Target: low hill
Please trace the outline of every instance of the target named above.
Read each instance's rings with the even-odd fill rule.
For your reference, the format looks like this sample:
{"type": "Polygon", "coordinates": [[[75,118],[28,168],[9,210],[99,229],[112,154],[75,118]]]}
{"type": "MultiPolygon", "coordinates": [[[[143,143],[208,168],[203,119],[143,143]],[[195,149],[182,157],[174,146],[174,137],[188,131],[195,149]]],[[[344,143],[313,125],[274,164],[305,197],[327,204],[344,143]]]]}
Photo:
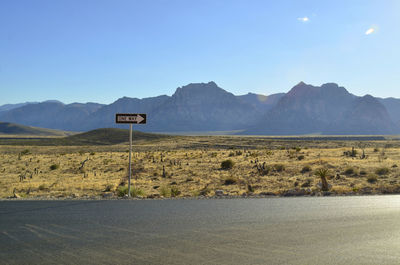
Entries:
{"type": "Polygon", "coordinates": [[[0,122],[0,135],[27,136],[61,136],[59,137],[71,135],[71,133],[63,131],[58,130],[41,128],[37,127],[27,126],[11,123],[5,122],[0,122]]]}
{"type": "MultiPolygon", "coordinates": [[[[108,145],[117,144],[129,141],[129,130],[125,129],[113,128],[101,128],[78,134],[66,137],[61,139],[57,139],[61,143],[65,143],[69,145],[108,145]]],[[[171,137],[167,135],[147,133],[137,131],[133,131],[133,141],[142,140],[154,140],[169,137],[171,137]]]]}
{"type": "MultiPolygon", "coordinates": [[[[32,134],[28,137],[0,137],[0,144],[4,145],[25,145],[58,146],[70,146],[93,145],[112,145],[117,144],[124,143],[129,141],[129,130],[125,129],[111,128],[103,128],[81,133],[72,135],[64,137],[50,138],[32,137],[32,134]]],[[[138,131],[133,131],[133,138],[134,142],[141,140],[153,140],[169,138],[174,136],[159,134],[146,133],[138,131]]]]}

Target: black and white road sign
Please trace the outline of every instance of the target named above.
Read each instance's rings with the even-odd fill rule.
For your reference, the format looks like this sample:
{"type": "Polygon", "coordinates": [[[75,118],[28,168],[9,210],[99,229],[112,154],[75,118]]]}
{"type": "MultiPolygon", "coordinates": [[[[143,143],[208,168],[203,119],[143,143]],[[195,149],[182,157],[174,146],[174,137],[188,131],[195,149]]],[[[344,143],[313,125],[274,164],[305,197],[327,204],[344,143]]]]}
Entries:
{"type": "Polygon", "coordinates": [[[119,113],[117,114],[116,115],[116,123],[120,123],[137,124],[146,124],[146,114],[133,114],[123,113],[119,113]]]}

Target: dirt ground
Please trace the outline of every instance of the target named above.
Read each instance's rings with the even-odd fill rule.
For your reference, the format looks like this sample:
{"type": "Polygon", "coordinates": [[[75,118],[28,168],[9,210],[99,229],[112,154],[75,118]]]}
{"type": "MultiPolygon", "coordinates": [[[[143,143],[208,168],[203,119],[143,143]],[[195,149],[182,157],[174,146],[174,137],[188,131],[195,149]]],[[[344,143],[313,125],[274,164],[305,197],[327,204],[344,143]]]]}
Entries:
{"type": "MultiPolygon", "coordinates": [[[[398,141],[348,141],[282,140],[257,137],[219,136],[195,136],[153,141],[143,141],[134,145],[133,160],[132,195],[145,198],[214,196],[219,195],[246,196],[267,195],[321,195],[321,178],[314,173],[319,169],[327,169],[327,179],[330,190],[324,194],[369,194],[400,193],[400,170],[398,166],[400,162],[400,145],[398,141]]],[[[127,194],[128,158],[128,144],[107,146],[0,146],[0,198],[18,197],[27,198],[96,198],[100,197],[113,198],[127,194]]]]}

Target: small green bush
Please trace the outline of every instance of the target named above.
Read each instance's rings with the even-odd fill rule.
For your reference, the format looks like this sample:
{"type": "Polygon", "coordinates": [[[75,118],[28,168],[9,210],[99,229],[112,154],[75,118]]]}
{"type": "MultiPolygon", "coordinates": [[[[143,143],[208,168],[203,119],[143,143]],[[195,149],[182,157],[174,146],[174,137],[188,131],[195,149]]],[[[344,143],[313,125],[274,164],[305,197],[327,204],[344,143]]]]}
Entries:
{"type": "Polygon", "coordinates": [[[234,162],[233,161],[229,159],[230,160],[224,160],[221,164],[221,168],[226,170],[229,169],[233,168],[234,164],[234,162]]]}
{"type": "Polygon", "coordinates": [[[390,170],[388,168],[384,167],[376,169],[375,173],[378,175],[385,175],[389,174],[390,170]]]}
{"type": "Polygon", "coordinates": [[[306,157],[303,155],[301,155],[297,157],[298,160],[302,160],[306,157]]]}
{"type": "Polygon", "coordinates": [[[181,194],[181,192],[178,188],[177,186],[172,186],[170,189],[170,193],[172,197],[175,197],[181,194]]]}
{"type": "Polygon", "coordinates": [[[120,186],[119,188],[118,186],[117,193],[117,195],[120,197],[124,197],[127,193],[128,195],[128,187],[126,186],[120,186]]]}
{"type": "Polygon", "coordinates": [[[133,197],[144,196],[145,194],[145,193],[142,189],[133,187],[131,187],[131,197],[133,197]]]}
{"type": "Polygon", "coordinates": [[[167,186],[161,186],[160,189],[160,195],[164,197],[171,197],[171,188],[167,186]]]}
{"type": "MultiPolygon", "coordinates": [[[[131,197],[144,196],[144,191],[142,189],[133,187],[131,185],[131,197]]],[[[117,195],[120,197],[124,197],[127,193],[128,195],[128,186],[120,186],[117,190],[117,195]]]]}
{"type": "Polygon", "coordinates": [[[50,170],[55,170],[59,168],[60,166],[57,164],[53,164],[50,166],[50,170]]]}

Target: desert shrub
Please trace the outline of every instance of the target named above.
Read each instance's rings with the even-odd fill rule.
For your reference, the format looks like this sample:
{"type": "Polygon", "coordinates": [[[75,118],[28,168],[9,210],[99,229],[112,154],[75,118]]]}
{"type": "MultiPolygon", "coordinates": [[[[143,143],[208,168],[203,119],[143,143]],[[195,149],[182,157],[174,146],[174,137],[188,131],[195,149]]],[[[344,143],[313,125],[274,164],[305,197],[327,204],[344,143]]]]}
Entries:
{"type": "MultiPolygon", "coordinates": [[[[133,187],[131,185],[131,197],[144,196],[144,191],[142,189],[133,187]]],[[[117,190],[117,195],[120,197],[124,197],[127,193],[128,195],[128,186],[120,186],[117,190]]]]}
{"type": "Polygon", "coordinates": [[[254,153],[250,153],[250,156],[255,158],[258,157],[259,154],[256,152],[252,152],[254,153]]]}
{"type": "Polygon", "coordinates": [[[363,176],[367,175],[368,174],[366,170],[360,170],[359,174],[363,176]]]}
{"type": "Polygon", "coordinates": [[[380,151],[379,148],[374,148],[373,152],[379,152],[380,151]]]}
{"type": "Polygon", "coordinates": [[[307,165],[303,167],[300,172],[304,174],[304,173],[312,171],[312,168],[308,165],[307,165]]]}
{"type": "Polygon", "coordinates": [[[301,155],[297,157],[298,160],[302,160],[306,157],[303,155],[301,155]]]}
{"type": "Polygon", "coordinates": [[[167,186],[161,186],[160,189],[160,195],[164,197],[171,197],[171,188],[167,186]]]}
{"type": "Polygon", "coordinates": [[[356,169],[355,169],[351,167],[350,167],[346,169],[345,168],[344,174],[348,176],[351,175],[357,174],[356,169]]]}
{"type": "Polygon", "coordinates": [[[50,166],[50,170],[55,170],[59,168],[60,166],[57,164],[53,164],[50,166]]]}
{"type": "Polygon", "coordinates": [[[390,171],[387,167],[384,167],[376,169],[375,173],[378,175],[387,175],[390,171]]]}
{"type": "Polygon", "coordinates": [[[255,190],[253,186],[249,184],[247,186],[248,193],[249,192],[253,193],[255,190]]]}
{"type": "Polygon", "coordinates": [[[42,184],[37,188],[42,191],[48,189],[48,186],[46,184],[42,184]]]}
{"type": "Polygon", "coordinates": [[[261,165],[263,166],[257,166],[258,171],[260,174],[261,175],[268,175],[271,170],[271,167],[266,165],[261,165]]]}
{"type": "Polygon", "coordinates": [[[26,149],[22,151],[21,150],[20,155],[27,155],[31,153],[29,149],[26,149]]]}
{"type": "Polygon", "coordinates": [[[284,171],[285,170],[285,166],[282,164],[275,164],[273,167],[275,171],[280,172],[284,171]]]}
{"type": "Polygon", "coordinates": [[[107,192],[112,191],[112,190],[114,187],[114,185],[110,184],[106,185],[106,186],[104,191],[107,192]]]}
{"type": "Polygon", "coordinates": [[[310,178],[306,179],[305,182],[300,186],[303,187],[310,187],[312,183],[312,179],[310,178]]]}
{"type": "Polygon", "coordinates": [[[143,196],[145,195],[145,193],[142,189],[135,187],[131,187],[131,195],[132,197],[143,196]]]}
{"type": "Polygon", "coordinates": [[[374,175],[372,175],[368,177],[367,180],[369,183],[373,183],[377,182],[377,177],[374,175]]]}
{"type": "Polygon", "coordinates": [[[236,150],[236,155],[239,156],[243,154],[242,151],[238,150],[237,152],[236,150]]]}
{"type": "Polygon", "coordinates": [[[299,147],[295,147],[296,152],[300,152],[301,150],[301,148],[299,147]]]}
{"type": "Polygon", "coordinates": [[[120,197],[122,197],[126,195],[127,193],[128,195],[128,187],[126,186],[121,186],[119,187],[118,187],[117,191],[117,195],[120,197]]]}
{"type": "Polygon", "coordinates": [[[234,166],[234,162],[233,161],[229,159],[230,160],[224,160],[221,164],[221,168],[227,170],[225,169],[230,169],[234,166]]]}
{"type": "Polygon", "coordinates": [[[223,184],[226,185],[232,185],[237,183],[238,182],[237,178],[236,178],[232,176],[225,178],[223,184]]]}
{"type": "Polygon", "coordinates": [[[175,197],[181,194],[181,192],[178,188],[177,186],[172,186],[170,189],[170,193],[172,197],[175,197]]]}
{"type": "Polygon", "coordinates": [[[228,156],[231,157],[235,156],[235,153],[234,152],[230,152],[228,156]]]}
{"type": "Polygon", "coordinates": [[[90,155],[93,156],[95,155],[95,152],[91,152],[90,155]]]}
{"type": "Polygon", "coordinates": [[[191,192],[191,193],[193,197],[197,197],[201,195],[200,193],[202,193],[200,191],[196,190],[194,191],[191,192]]]}

